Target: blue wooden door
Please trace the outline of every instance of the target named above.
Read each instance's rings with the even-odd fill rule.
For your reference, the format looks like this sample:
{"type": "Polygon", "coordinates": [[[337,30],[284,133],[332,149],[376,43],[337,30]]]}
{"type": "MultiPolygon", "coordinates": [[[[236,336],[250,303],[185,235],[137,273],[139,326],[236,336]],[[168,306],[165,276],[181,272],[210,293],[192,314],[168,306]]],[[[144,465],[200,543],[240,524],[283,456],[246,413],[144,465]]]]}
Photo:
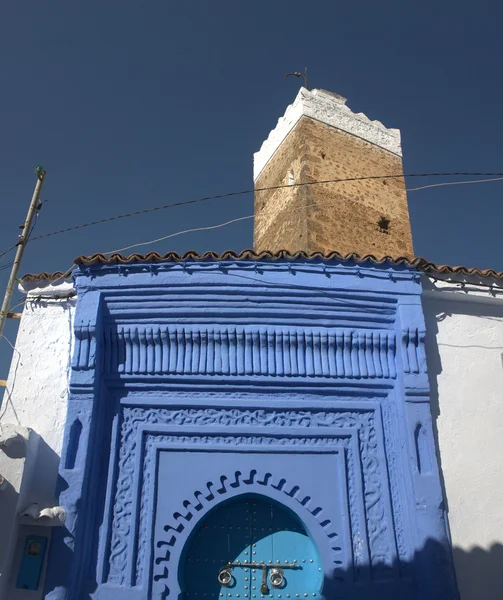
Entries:
{"type": "Polygon", "coordinates": [[[323,574],[316,547],[297,518],[288,510],[259,496],[243,496],[215,509],[204,520],[189,543],[181,573],[181,581],[185,600],[249,600],[264,598],[293,599],[310,597],[319,599],[323,581],[323,574]]]}

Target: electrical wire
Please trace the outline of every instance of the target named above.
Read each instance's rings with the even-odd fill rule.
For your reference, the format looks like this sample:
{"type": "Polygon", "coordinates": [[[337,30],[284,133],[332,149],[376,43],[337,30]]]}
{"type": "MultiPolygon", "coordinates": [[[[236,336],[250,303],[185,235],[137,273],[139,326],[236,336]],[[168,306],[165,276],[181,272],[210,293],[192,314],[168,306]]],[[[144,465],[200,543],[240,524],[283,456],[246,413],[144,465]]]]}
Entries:
{"type": "Polygon", "coordinates": [[[1,268],[0,266],[0,272],[7,269],[13,265],[14,263],[14,261],[11,261],[11,262],[7,264],[2,266],[1,268]]]}
{"type": "Polygon", "coordinates": [[[5,396],[2,400],[2,411],[0,414],[0,420],[4,417],[7,412],[10,403],[12,412],[18,421],[19,424],[19,420],[12,400],[12,395],[16,382],[18,369],[21,362],[21,354],[17,348],[10,341],[3,333],[0,337],[0,339],[5,339],[12,349],[17,355],[17,360],[16,365],[13,371],[13,376],[10,378],[12,367],[9,371],[9,382],[12,378],[12,386],[10,390],[6,385],[5,387],[5,391],[7,395],[7,399],[5,402],[5,396]]]}
{"type": "MultiPolygon", "coordinates": [[[[438,281],[449,283],[455,285],[459,285],[463,290],[466,286],[473,287],[471,286],[480,287],[487,289],[492,293],[495,291],[503,291],[502,283],[499,280],[496,285],[493,283],[489,284],[474,282],[458,282],[452,279],[440,277],[438,274],[434,274],[425,272],[424,275],[433,281],[434,285],[438,281]]],[[[460,276],[459,275],[453,274],[452,277],[460,276]]],[[[434,288],[437,290],[438,288],[434,288]]]]}
{"type": "Polygon", "coordinates": [[[226,198],[258,192],[275,190],[290,187],[295,187],[354,181],[373,180],[401,178],[408,177],[428,177],[451,176],[462,176],[503,177],[503,173],[454,172],[452,173],[420,173],[372,176],[346,178],[325,180],[288,184],[230,192],[167,204],[122,214],[81,224],[33,237],[31,241],[37,240],[79,229],[92,226],[103,223],[175,207],[218,199],[226,198]]]}
{"type": "MultiPolygon", "coordinates": [[[[35,217],[35,221],[32,226],[30,232],[29,232],[27,240],[28,240],[32,239],[30,237],[38,222],[39,210],[41,209],[39,208],[36,213],[35,217]]],[[[0,254],[0,259],[9,252],[14,249],[19,245],[19,241],[16,243],[9,247],[1,253],[0,254]]],[[[14,263],[12,263],[8,266],[10,266],[14,263]]]]}
{"type": "Polygon", "coordinates": [[[481,183],[488,182],[502,181],[503,177],[499,177],[497,178],[486,179],[480,180],[460,181],[450,182],[444,182],[435,184],[431,184],[415,188],[411,188],[406,190],[407,192],[411,192],[437,187],[447,186],[454,185],[460,185],[481,183]]]}
{"type": "MultiPolygon", "coordinates": [[[[162,237],[147,241],[137,243],[111,251],[102,252],[99,254],[110,255],[134,248],[156,243],[162,241],[187,233],[217,229],[237,222],[254,218],[254,214],[236,218],[216,225],[182,230],[162,237]]],[[[499,181],[503,180],[503,177],[490,180],[479,180],[467,182],[453,182],[441,184],[434,184],[431,186],[424,186],[407,190],[410,192],[417,191],[431,187],[442,185],[469,183],[478,183],[488,181],[499,181]]],[[[301,208],[308,208],[318,206],[328,206],[336,204],[336,202],[324,202],[322,203],[315,203],[306,205],[301,208]]],[[[260,216],[265,216],[270,213],[262,212],[260,216]]]]}
{"type": "Polygon", "coordinates": [[[0,254],[0,258],[1,258],[5,255],[12,250],[17,247],[18,243],[15,244],[11,246],[1,253],[0,254]]]}
{"type": "Polygon", "coordinates": [[[68,279],[71,275],[73,271],[77,268],[77,265],[73,264],[71,266],[58,277],[54,279],[51,279],[51,285],[53,285],[58,282],[61,281],[68,279]]]}
{"type": "MultiPolygon", "coordinates": [[[[23,305],[26,305],[27,302],[36,302],[53,300],[57,301],[62,300],[69,300],[77,295],[73,289],[66,294],[57,296],[55,295],[44,296],[43,294],[34,296],[33,294],[30,296],[26,295],[22,300],[13,306],[9,307],[9,312],[13,312],[17,308],[23,305]]],[[[65,275],[51,281],[51,284],[53,284],[57,281],[65,276],[68,271],[64,274],[65,275]]],[[[72,271],[75,267],[75,264],[71,269],[72,271]]]]}
{"type": "Polygon", "coordinates": [[[27,300],[26,296],[22,301],[15,305],[11,307],[10,306],[9,312],[13,312],[14,310],[20,306],[25,304],[27,300]]]}
{"type": "MultiPolygon", "coordinates": [[[[79,225],[29,239],[35,240],[77,229],[109,221],[163,209],[207,200],[260,191],[317,184],[370,179],[379,179],[403,177],[403,175],[395,175],[391,176],[378,176],[328,180],[268,187],[242,191],[190,200],[119,215],[110,218],[79,225]]],[[[217,229],[238,222],[254,218],[255,214],[240,217],[215,225],[197,228],[193,228],[180,231],[148,241],[136,243],[128,246],[110,251],[102,252],[102,254],[112,254],[138,247],[159,242],[187,233],[217,229]]],[[[445,182],[407,189],[408,192],[418,191],[432,187],[437,187],[445,185],[454,185],[471,184],[502,180],[503,174],[497,173],[439,173],[437,174],[409,174],[404,176],[408,177],[480,175],[478,176],[502,175],[498,178],[455,182],[445,182]]],[[[66,279],[70,276],[75,267],[72,266],[54,281],[66,279]]],[[[314,206],[331,204],[326,202],[308,205],[303,208],[314,206]]],[[[0,257],[16,246],[16,244],[2,253],[0,257]]],[[[0,267],[0,271],[7,268],[14,263],[0,267]]],[[[35,226],[36,221],[30,232],[30,236],[35,226]]]]}
{"type": "Polygon", "coordinates": [[[112,254],[124,251],[133,248],[162,241],[173,237],[187,233],[209,230],[216,229],[240,221],[253,218],[255,215],[250,215],[237,218],[231,220],[217,225],[190,229],[185,230],[173,233],[163,237],[150,241],[137,243],[132,245],[115,250],[101,253],[104,254],[112,254]]]}
{"type": "MultiPolygon", "coordinates": [[[[187,233],[209,230],[217,229],[240,221],[252,219],[256,216],[254,214],[236,218],[216,225],[189,229],[176,232],[156,239],[134,244],[118,249],[111,251],[102,252],[99,254],[113,254],[137,247],[155,243],[187,233]]],[[[315,203],[303,206],[302,208],[308,208],[316,206],[328,206],[336,204],[335,202],[325,202],[323,203],[315,203]]],[[[260,216],[264,216],[274,213],[262,212],[260,216]]]]}

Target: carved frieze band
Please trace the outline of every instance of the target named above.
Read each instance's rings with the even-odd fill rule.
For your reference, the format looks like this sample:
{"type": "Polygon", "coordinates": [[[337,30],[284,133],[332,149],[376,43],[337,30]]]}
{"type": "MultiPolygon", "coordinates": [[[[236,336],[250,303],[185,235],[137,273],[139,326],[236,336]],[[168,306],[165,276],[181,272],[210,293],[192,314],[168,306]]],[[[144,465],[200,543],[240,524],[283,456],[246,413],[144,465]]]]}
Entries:
{"type": "Polygon", "coordinates": [[[378,378],[396,378],[395,356],[396,352],[395,333],[389,330],[351,330],[316,328],[291,328],[287,329],[231,327],[206,327],[198,329],[180,326],[167,326],[135,327],[119,326],[105,331],[105,370],[109,373],[140,375],[144,374],[258,376],[378,378]]]}

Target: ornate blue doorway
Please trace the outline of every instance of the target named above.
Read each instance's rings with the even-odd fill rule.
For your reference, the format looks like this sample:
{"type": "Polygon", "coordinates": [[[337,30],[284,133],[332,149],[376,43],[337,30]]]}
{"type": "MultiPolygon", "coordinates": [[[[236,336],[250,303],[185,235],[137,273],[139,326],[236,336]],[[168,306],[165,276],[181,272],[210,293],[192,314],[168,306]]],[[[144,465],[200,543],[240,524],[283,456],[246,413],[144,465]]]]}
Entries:
{"type": "Polygon", "coordinates": [[[180,579],[184,600],[213,600],[230,599],[249,600],[264,598],[292,599],[299,598],[320,598],[323,584],[323,572],[316,547],[298,518],[289,510],[263,497],[255,495],[245,495],[217,507],[204,519],[188,542],[181,568],[180,579]]]}

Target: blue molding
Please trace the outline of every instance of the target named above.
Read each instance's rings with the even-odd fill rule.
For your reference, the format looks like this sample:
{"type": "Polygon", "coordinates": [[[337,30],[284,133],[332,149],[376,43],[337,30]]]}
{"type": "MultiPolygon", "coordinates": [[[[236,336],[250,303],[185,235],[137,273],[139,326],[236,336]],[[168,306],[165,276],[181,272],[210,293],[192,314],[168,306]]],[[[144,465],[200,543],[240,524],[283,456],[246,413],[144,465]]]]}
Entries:
{"type": "MultiPolygon", "coordinates": [[[[394,332],[378,330],[351,330],[331,328],[305,328],[237,327],[229,326],[211,327],[163,326],[153,325],[141,327],[116,326],[105,329],[105,373],[136,375],[208,375],[289,377],[376,378],[396,378],[395,360],[396,346],[394,332]]],[[[403,343],[407,352],[411,357],[407,364],[408,372],[418,372],[417,344],[413,335],[406,334],[403,343]]],[[[78,336],[76,357],[87,356],[89,345],[87,336],[83,342],[78,336]]]]}
{"type": "Polygon", "coordinates": [[[325,572],[325,597],[406,597],[433,600],[456,599],[431,423],[420,278],[414,270],[403,266],[339,264],[335,261],[301,259],[270,261],[189,261],[178,263],[80,266],[75,277],[78,294],[69,406],[60,474],[60,502],[69,515],[65,528],[53,533],[46,582],[46,597],[52,600],[178,598],[177,575],[184,545],[204,515],[230,497],[251,493],[269,497],[294,511],[318,547],[325,572]],[[431,542],[440,548],[434,557],[426,550],[431,542]]]}

